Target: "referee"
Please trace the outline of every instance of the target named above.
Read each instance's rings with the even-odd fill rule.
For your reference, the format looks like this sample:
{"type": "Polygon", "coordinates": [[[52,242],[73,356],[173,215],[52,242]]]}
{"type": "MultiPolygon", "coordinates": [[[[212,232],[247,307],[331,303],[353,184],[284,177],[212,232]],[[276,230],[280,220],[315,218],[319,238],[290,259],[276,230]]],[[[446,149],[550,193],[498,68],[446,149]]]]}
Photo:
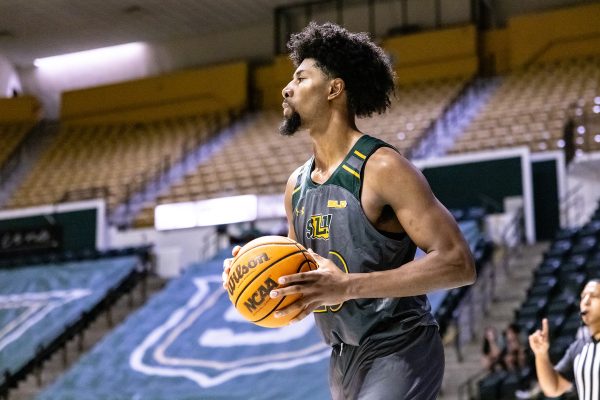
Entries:
{"type": "Polygon", "coordinates": [[[549,397],[558,397],[570,389],[575,382],[579,399],[600,399],[600,280],[591,280],[586,285],[581,294],[580,311],[584,324],[589,328],[590,335],[576,340],[568,349],[563,357],[556,366],[552,365],[548,354],[549,346],[549,335],[547,318],[542,320],[542,330],[538,330],[528,337],[530,346],[535,355],[535,361],[538,381],[544,394],[549,397]]]}

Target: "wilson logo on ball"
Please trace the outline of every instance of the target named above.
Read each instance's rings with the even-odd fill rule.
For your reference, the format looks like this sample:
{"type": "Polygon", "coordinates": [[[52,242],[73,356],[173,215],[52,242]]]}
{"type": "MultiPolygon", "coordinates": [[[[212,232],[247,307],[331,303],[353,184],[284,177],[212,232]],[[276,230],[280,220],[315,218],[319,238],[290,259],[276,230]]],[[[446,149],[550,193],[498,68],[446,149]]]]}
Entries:
{"type": "Polygon", "coordinates": [[[244,277],[252,269],[261,264],[270,260],[270,259],[266,253],[262,253],[262,254],[253,259],[249,260],[246,265],[239,265],[235,266],[231,272],[230,277],[228,281],[228,290],[230,294],[234,293],[236,286],[244,277]]]}

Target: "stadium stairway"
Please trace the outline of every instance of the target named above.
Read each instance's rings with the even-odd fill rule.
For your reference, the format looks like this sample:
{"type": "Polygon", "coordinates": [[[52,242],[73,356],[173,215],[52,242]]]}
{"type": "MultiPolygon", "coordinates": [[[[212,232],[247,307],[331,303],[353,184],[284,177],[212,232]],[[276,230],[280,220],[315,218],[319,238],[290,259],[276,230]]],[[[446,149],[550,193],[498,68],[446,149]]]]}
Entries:
{"type": "Polygon", "coordinates": [[[19,155],[13,160],[7,162],[14,162],[14,169],[10,174],[5,182],[0,182],[0,210],[4,207],[22,182],[26,175],[31,169],[41,154],[49,145],[56,136],[58,132],[59,125],[57,121],[41,120],[31,131],[23,141],[22,146],[18,151],[19,155]]]}
{"type": "MultiPolygon", "coordinates": [[[[487,315],[485,315],[473,342],[468,344],[461,349],[462,361],[459,361],[457,351],[452,343],[445,343],[445,356],[446,362],[444,379],[440,399],[447,400],[466,400],[470,398],[468,394],[468,381],[472,381],[472,385],[476,388],[477,381],[484,375],[481,362],[483,329],[487,326],[493,326],[500,332],[504,330],[514,318],[514,310],[519,307],[526,295],[527,290],[533,278],[533,271],[541,261],[543,252],[547,249],[548,243],[544,242],[528,246],[523,246],[518,254],[514,255],[505,270],[499,267],[502,262],[496,262],[496,277],[494,295],[494,300],[487,315]]],[[[501,254],[495,254],[497,260],[501,254]]]]}
{"type": "Polygon", "coordinates": [[[239,133],[252,116],[244,115],[231,124],[227,126],[212,138],[187,154],[184,158],[172,165],[171,167],[158,182],[152,181],[139,192],[131,194],[129,198],[123,203],[118,205],[109,217],[110,223],[118,227],[126,227],[130,226],[136,216],[143,208],[145,203],[152,202],[160,195],[168,191],[171,186],[182,179],[188,174],[195,170],[199,165],[205,162],[236,134],[239,133]]]}
{"type": "Polygon", "coordinates": [[[446,154],[447,150],[452,148],[456,137],[458,137],[487,102],[495,91],[499,86],[501,82],[501,78],[475,78],[464,87],[444,110],[441,116],[431,124],[427,131],[411,151],[410,158],[415,159],[429,158],[446,154]]]}

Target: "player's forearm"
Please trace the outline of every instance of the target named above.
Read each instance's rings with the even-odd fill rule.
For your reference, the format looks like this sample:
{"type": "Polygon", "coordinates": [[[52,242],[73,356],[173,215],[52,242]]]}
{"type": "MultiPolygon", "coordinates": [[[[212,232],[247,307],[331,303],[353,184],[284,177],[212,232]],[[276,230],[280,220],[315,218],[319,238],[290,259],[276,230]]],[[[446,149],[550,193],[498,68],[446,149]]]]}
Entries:
{"type": "Polygon", "coordinates": [[[564,394],[559,389],[559,374],[555,371],[553,366],[547,353],[543,354],[536,354],[535,359],[536,368],[538,380],[540,387],[545,395],[551,397],[556,397],[564,394]]]}
{"type": "Polygon", "coordinates": [[[408,263],[398,268],[390,270],[365,274],[349,274],[348,298],[367,298],[402,297],[420,295],[437,290],[458,287],[473,283],[475,279],[475,271],[473,259],[468,250],[457,248],[444,254],[434,251],[419,259],[408,263]]]}

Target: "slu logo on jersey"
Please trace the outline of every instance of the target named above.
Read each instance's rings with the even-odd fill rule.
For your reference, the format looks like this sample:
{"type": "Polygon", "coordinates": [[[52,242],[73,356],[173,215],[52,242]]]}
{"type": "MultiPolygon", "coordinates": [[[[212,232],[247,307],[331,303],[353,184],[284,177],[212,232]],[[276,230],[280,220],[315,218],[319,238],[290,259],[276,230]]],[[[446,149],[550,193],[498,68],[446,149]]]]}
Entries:
{"type": "Polygon", "coordinates": [[[332,219],[332,214],[322,215],[319,214],[311,216],[307,222],[306,231],[307,238],[312,239],[320,239],[329,240],[329,235],[330,227],[332,219]]]}
{"type": "Polygon", "coordinates": [[[347,204],[347,201],[345,200],[338,201],[334,200],[328,200],[327,207],[330,208],[346,208],[347,204]]]}

